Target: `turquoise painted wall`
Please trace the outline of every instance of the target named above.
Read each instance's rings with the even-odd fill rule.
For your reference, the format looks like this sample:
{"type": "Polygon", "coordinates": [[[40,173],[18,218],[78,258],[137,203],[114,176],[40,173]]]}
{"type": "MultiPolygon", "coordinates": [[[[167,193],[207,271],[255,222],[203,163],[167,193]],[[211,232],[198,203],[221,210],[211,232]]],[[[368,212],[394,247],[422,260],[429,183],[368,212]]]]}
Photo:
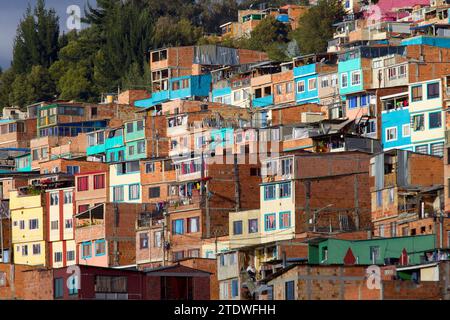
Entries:
{"type": "Polygon", "coordinates": [[[351,93],[357,92],[363,90],[363,85],[364,81],[361,66],[361,58],[357,58],[344,61],[340,61],[338,64],[338,71],[339,91],[341,95],[345,95],[351,93]],[[361,72],[361,79],[359,85],[352,85],[351,79],[351,75],[352,71],[358,71],[359,69],[361,72]],[[342,75],[343,73],[347,74],[347,87],[342,87],[342,75]]]}
{"type": "Polygon", "coordinates": [[[309,250],[308,254],[310,261],[318,261],[322,264],[343,264],[343,260],[350,247],[356,259],[358,257],[358,263],[364,265],[371,265],[372,261],[370,254],[370,247],[379,247],[379,259],[377,259],[376,264],[384,264],[384,258],[399,258],[404,248],[408,251],[410,264],[417,264],[421,263],[420,257],[424,254],[425,251],[434,249],[436,241],[435,235],[425,235],[421,236],[417,236],[360,240],[353,241],[333,239],[327,239],[315,245],[311,244],[309,250]],[[328,248],[328,259],[323,263],[323,256],[324,248],[328,248]]]}

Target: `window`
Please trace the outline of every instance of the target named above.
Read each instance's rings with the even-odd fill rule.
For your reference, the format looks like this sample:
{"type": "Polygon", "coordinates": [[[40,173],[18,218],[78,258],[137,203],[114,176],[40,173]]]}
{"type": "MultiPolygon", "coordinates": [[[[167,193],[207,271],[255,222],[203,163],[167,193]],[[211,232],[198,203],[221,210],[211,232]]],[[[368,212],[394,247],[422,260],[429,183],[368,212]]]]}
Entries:
{"type": "Polygon", "coordinates": [[[414,115],[413,118],[413,130],[416,131],[423,131],[425,130],[424,121],[424,115],[422,114],[418,114],[420,115],[414,115]]]}
{"type": "Polygon", "coordinates": [[[293,89],[293,85],[292,82],[288,82],[288,84],[287,82],[285,86],[286,88],[285,90],[287,95],[287,93],[291,93],[293,89]]]}
{"type": "Polygon", "coordinates": [[[258,231],[258,219],[249,219],[248,222],[248,233],[257,233],[258,231]]]}
{"type": "Polygon", "coordinates": [[[22,248],[22,256],[28,256],[28,247],[27,245],[23,245],[22,248]]]}
{"type": "Polygon", "coordinates": [[[437,83],[431,83],[427,84],[427,99],[430,99],[439,98],[440,94],[439,93],[439,83],[435,82],[437,83]]]}
{"type": "Polygon", "coordinates": [[[390,188],[389,190],[388,188],[389,202],[390,204],[394,203],[394,188],[390,188]]]}
{"type": "Polygon", "coordinates": [[[51,230],[58,230],[59,228],[59,221],[57,220],[53,220],[55,221],[51,221],[51,230]]]}
{"type": "Polygon", "coordinates": [[[106,254],[106,244],[105,240],[96,240],[95,243],[95,256],[102,256],[106,254]]]}
{"type": "Polygon", "coordinates": [[[72,204],[73,202],[73,196],[72,191],[64,191],[63,196],[64,194],[64,204],[72,204]]]}
{"type": "Polygon", "coordinates": [[[138,184],[133,184],[129,186],[129,200],[138,200],[140,197],[140,189],[139,191],[140,185],[138,184]]]}
{"type": "Polygon", "coordinates": [[[138,122],[137,120],[137,131],[142,131],[144,127],[144,123],[143,120],[139,120],[138,122]]]}
{"type": "Polygon", "coordinates": [[[393,80],[397,78],[397,68],[395,67],[390,67],[392,68],[388,68],[388,76],[389,80],[393,80]]]}
{"type": "Polygon", "coordinates": [[[54,255],[54,262],[62,262],[62,252],[55,252],[54,255]]]}
{"type": "Polygon", "coordinates": [[[176,261],[180,260],[184,258],[184,251],[179,251],[177,252],[173,252],[173,260],[176,261]]]}
{"type": "Polygon", "coordinates": [[[238,281],[237,279],[233,279],[231,282],[232,299],[233,298],[237,297],[239,296],[239,292],[238,281]]]}
{"type": "Polygon", "coordinates": [[[401,65],[400,67],[399,65],[398,72],[398,78],[402,78],[406,76],[407,66],[405,65],[401,65]]]}
{"type": "Polygon", "coordinates": [[[391,237],[395,237],[397,236],[396,223],[397,222],[392,222],[391,221],[390,226],[391,237]]]}
{"type": "Polygon", "coordinates": [[[360,105],[361,107],[369,105],[370,99],[370,97],[372,96],[368,95],[365,94],[360,96],[360,105]]]}
{"type": "Polygon", "coordinates": [[[233,95],[234,101],[240,101],[241,99],[241,92],[242,91],[238,90],[234,92],[233,95]]]}
{"type": "Polygon", "coordinates": [[[427,154],[428,154],[428,145],[419,145],[421,146],[416,146],[415,151],[416,153],[427,154]]]}
{"type": "Polygon", "coordinates": [[[317,79],[313,78],[315,79],[309,79],[308,82],[308,89],[309,91],[314,90],[317,88],[317,79]]]}
{"type": "Polygon", "coordinates": [[[411,101],[414,102],[423,100],[422,99],[422,85],[417,85],[412,87],[412,91],[411,93],[412,97],[411,101]]]}
{"type": "Polygon", "coordinates": [[[66,168],[68,174],[73,175],[78,174],[80,171],[80,167],[78,166],[67,166],[67,170],[66,168]]]}
{"type": "Polygon", "coordinates": [[[149,190],[149,198],[159,198],[160,196],[160,187],[150,187],[149,190]]]}
{"type": "Polygon", "coordinates": [[[55,278],[54,281],[54,298],[56,299],[63,298],[64,278],[55,278]]]}
{"type": "Polygon", "coordinates": [[[351,109],[358,107],[358,98],[357,96],[353,96],[348,98],[348,108],[351,109]]]}
{"type": "Polygon", "coordinates": [[[283,93],[282,90],[282,85],[280,84],[278,84],[275,86],[277,95],[281,95],[283,93]]]}
{"type": "Polygon", "coordinates": [[[347,88],[348,86],[348,75],[347,73],[343,73],[342,75],[341,73],[341,88],[347,88]]]}
{"type": "Polygon", "coordinates": [[[303,81],[299,81],[297,84],[297,92],[300,93],[306,92],[305,91],[305,81],[301,80],[303,81]]]}
{"type": "Polygon", "coordinates": [[[257,176],[257,177],[261,176],[261,173],[260,168],[250,168],[250,176],[257,176]]]}
{"type": "Polygon", "coordinates": [[[87,211],[89,209],[89,205],[87,204],[82,204],[84,205],[79,205],[78,208],[78,213],[81,213],[87,211]]]}
{"type": "Polygon", "coordinates": [[[126,173],[136,172],[140,172],[139,161],[131,161],[126,163],[126,173]]]}
{"type": "Polygon", "coordinates": [[[275,195],[276,185],[267,185],[265,186],[264,187],[264,200],[271,200],[275,199],[275,195]]]}
{"type": "Polygon", "coordinates": [[[94,188],[95,190],[100,189],[104,189],[105,187],[105,175],[103,174],[99,175],[94,175],[94,188]]]}
{"type": "Polygon", "coordinates": [[[240,220],[238,221],[234,221],[233,224],[233,234],[236,235],[241,235],[242,233],[242,221],[240,220]]]}
{"type": "Polygon", "coordinates": [[[382,205],[382,190],[380,190],[376,192],[376,195],[377,207],[381,207],[382,205]]]}
{"type": "Polygon", "coordinates": [[[192,217],[187,219],[187,233],[194,233],[199,232],[199,217],[192,217]]]}
{"type": "Polygon", "coordinates": [[[41,252],[41,248],[40,244],[33,244],[32,248],[33,254],[34,255],[39,255],[41,252]]]}
{"type": "Polygon", "coordinates": [[[229,298],[229,288],[228,290],[229,285],[228,282],[220,282],[220,294],[221,300],[228,300],[229,298]]]}
{"type": "Polygon", "coordinates": [[[279,185],[280,198],[286,198],[291,196],[291,183],[289,182],[285,183],[283,183],[279,185]]]}
{"type": "Polygon", "coordinates": [[[158,248],[161,247],[162,237],[162,231],[156,231],[154,234],[154,247],[158,248]]]}
{"type": "Polygon", "coordinates": [[[356,86],[361,84],[361,72],[359,71],[355,71],[351,73],[351,82],[352,86],[356,86]]]}
{"type": "Polygon", "coordinates": [[[124,187],[122,186],[115,186],[117,187],[113,187],[113,201],[116,202],[120,201],[124,201],[124,187]]]}
{"type": "Polygon", "coordinates": [[[321,78],[321,87],[324,88],[328,87],[329,85],[328,77],[326,76],[325,76],[321,78]]]}
{"type": "Polygon", "coordinates": [[[282,159],[281,161],[281,165],[282,175],[288,175],[292,174],[292,163],[293,163],[292,159],[282,159]]]}
{"type": "Polygon", "coordinates": [[[141,233],[139,236],[140,249],[144,249],[148,248],[148,243],[149,245],[148,240],[149,240],[148,235],[147,233],[141,233]]]}
{"type": "Polygon", "coordinates": [[[135,147],[133,146],[129,146],[128,151],[129,151],[129,155],[134,155],[134,151],[135,147]]]}
{"type": "Polygon", "coordinates": [[[196,258],[200,257],[200,250],[198,249],[192,249],[188,250],[188,257],[191,257],[192,259],[192,257],[196,258]]]}
{"type": "Polygon", "coordinates": [[[137,153],[141,154],[144,153],[145,153],[145,141],[138,141],[137,144],[137,153]]]}
{"type": "Polygon", "coordinates": [[[279,225],[280,229],[289,228],[290,226],[290,212],[280,212],[280,218],[279,225]]]}
{"type": "Polygon", "coordinates": [[[285,300],[295,300],[295,294],[294,281],[289,281],[285,282],[285,300]]]}
{"type": "Polygon", "coordinates": [[[71,229],[73,226],[73,219],[65,219],[65,228],[67,229],[71,229]]]}
{"type": "Polygon", "coordinates": [[[75,259],[75,251],[73,250],[69,250],[71,251],[67,251],[66,256],[67,261],[74,261],[75,259]]]}
{"type": "Polygon", "coordinates": [[[429,127],[430,129],[439,128],[442,126],[441,116],[441,112],[432,112],[434,113],[429,113],[429,127]]]}
{"type": "Polygon", "coordinates": [[[387,128],[386,131],[386,141],[393,141],[397,140],[397,127],[393,127],[391,128],[387,128]]]}
{"type": "Polygon", "coordinates": [[[38,229],[39,225],[38,221],[39,223],[39,220],[37,219],[33,219],[29,220],[29,229],[31,230],[38,229]]]}
{"type": "Polygon", "coordinates": [[[265,231],[268,231],[275,230],[276,226],[276,217],[275,213],[271,214],[266,214],[265,217],[265,231]]]}
{"type": "Polygon", "coordinates": [[[88,189],[88,178],[87,176],[85,177],[78,177],[77,180],[77,191],[87,191],[88,189]]]}
{"type": "Polygon", "coordinates": [[[59,204],[59,193],[50,193],[50,204],[51,206],[55,206],[59,204]]]}
{"type": "Polygon", "coordinates": [[[184,234],[184,223],[183,219],[177,219],[172,222],[172,232],[174,235],[179,234],[184,234]]]}
{"type": "Polygon", "coordinates": [[[380,250],[379,246],[371,246],[370,249],[370,255],[372,263],[375,264],[378,260],[380,257],[380,250]]]}
{"type": "Polygon", "coordinates": [[[20,220],[19,223],[19,228],[20,230],[24,230],[25,228],[25,221],[24,220],[20,220]]]}
{"type": "Polygon", "coordinates": [[[441,143],[437,143],[431,144],[431,154],[437,156],[441,156],[442,158],[444,151],[444,144],[442,141],[441,143]]]}
{"type": "Polygon", "coordinates": [[[151,173],[155,172],[155,163],[153,162],[149,163],[146,163],[145,165],[145,169],[146,173],[151,173]]]}
{"type": "Polygon", "coordinates": [[[410,124],[406,124],[402,126],[402,136],[405,137],[409,137],[410,135],[410,124]]]}
{"type": "Polygon", "coordinates": [[[132,123],[127,123],[126,126],[127,133],[133,133],[134,129],[133,127],[133,123],[131,122],[132,123]]]}

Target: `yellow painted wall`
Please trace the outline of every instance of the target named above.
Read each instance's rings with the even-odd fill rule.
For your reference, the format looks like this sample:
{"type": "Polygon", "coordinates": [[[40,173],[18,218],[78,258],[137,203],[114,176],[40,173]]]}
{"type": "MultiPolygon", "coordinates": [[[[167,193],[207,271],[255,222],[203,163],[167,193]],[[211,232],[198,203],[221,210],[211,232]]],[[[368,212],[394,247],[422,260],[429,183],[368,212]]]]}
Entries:
{"type": "Polygon", "coordinates": [[[28,242],[18,243],[13,243],[14,253],[14,264],[30,265],[34,266],[35,265],[46,265],[45,261],[46,251],[45,241],[32,241],[28,242]],[[40,254],[33,254],[33,245],[40,244],[40,254]],[[27,245],[28,249],[28,253],[26,256],[22,254],[22,247],[27,245]]]}
{"type": "Polygon", "coordinates": [[[261,221],[260,210],[259,209],[255,210],[252,210],[236,212],[229,212],[229,238],[230,248],[237,248],[245,246],[252,245],[260,244],[262,240],[261,237],[261,221]],[[249,229],[248,222],[251,219],[258,219],[258,232],[252,233],[248,233],[249,229]],[[240,219],[242,222],[242,235],[233,235],[233,225],[234,221],[239,221],[240,219]]]}
{"type": "Polygon", "coordinates": [[[264,200],[264,186],[260,186],[260,217],[259,224],[261,235],[261,243],[266,243],[276,241],[291,239],[295,237],[295,184],[291,181],[291,197],[287,198],[279,198],[279,183],[277,183],[276,192],[276,198],[272,200],[264,200]],[[265,214],[276,213],[276,230],[265,231],[265,214]],[[290,227],[285,229],[280,229],[279,223],[280,221],[279,216],[280,212],[284,212],[289,210],[291,215],[290,222],[290,227]]]}
{"type": "Polygon", "coordinates": [[[14,250],[14,263],[32,265],[45,265],[45,251],[46,251],[44,235],[44,215],[43,208],[41,205],[41,196],[19,196],[17,190],[10,193],[10,205],[12,225],[12,242],[14,250]],[[35,229],[30,229],[29,220],[38,219],[38,227],[35,229]],[[33,244],[40,244],[41,246],[39,254],[33,254],[33,244]],[[28,246],[28,255],[23,255],[22,246],[28,246]],[[22,220],[24,223],[24,228],[20,229],[22,220]]]}

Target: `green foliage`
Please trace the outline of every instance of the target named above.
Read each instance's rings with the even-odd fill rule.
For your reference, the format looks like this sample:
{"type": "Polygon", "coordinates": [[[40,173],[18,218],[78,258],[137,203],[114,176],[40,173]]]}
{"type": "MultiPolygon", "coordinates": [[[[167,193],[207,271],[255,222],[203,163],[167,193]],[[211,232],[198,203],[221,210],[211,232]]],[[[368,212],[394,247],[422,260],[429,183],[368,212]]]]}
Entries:
{"type": "Polygon", "coordinates": [[[29,6],[26,12],[18,27],[13,50],[13,67],[15,72],[19,74],[29,72],[34,65],[41,65],[47,68],[56,60],[58,49],[59,25],[59,20],[54,10],[49,10],[45,9],[45,0],[38,0],[34,12],[29,6]]]}
{"type": "Polygon", "coordinates": [[[292,36],[298,43],[302,54],[317,53],[326,51],[327,45],[327,41],[333,37],[333,23],[341,20],[345,13],[342,2],[338,0],[319,0],[317,6],[312,7],[308,12],[299,19],[299,28],[292,32],[292,36]]]}
{"type": "Polygon", "coordinates": [[[56,91],[48,69],[47,69],[42,66],[38,65],[32,67],[30,74],[22,74],[16,75],[11,87],[11,94],[9,98],[9,102],[14,105],[21,107],[34,102],[50,100],[54,98],[56,91]]]}
{"type": "Polygon", "coordinates": [[[268,53],[270,59],[277,61],[283,61],[288,59],[285,53],[289,39],[290,26],[278,21],[272,16],[268,16],[261,21],[252,31],[249,39],[241,40],[243,46],[249,49],[265,51],[268,53]]]}

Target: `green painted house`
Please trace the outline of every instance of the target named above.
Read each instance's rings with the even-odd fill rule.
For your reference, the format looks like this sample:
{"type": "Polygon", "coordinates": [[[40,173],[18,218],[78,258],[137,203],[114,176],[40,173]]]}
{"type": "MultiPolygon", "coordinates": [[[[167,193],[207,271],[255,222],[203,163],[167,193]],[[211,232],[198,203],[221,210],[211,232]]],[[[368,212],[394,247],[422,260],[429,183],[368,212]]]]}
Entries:
{"type": "Polygon", "coordinates": [[[398,237],[390,238],[380,238],[364,240],[346,240],[323,238],[310,240],[308,248],[308,261],[312,264],[344,264],[344,259],[349,249],[351,249],[353,255],[356,260],[356,264],[366,265],[377,264],[384,264],[386,258],[392,258],[397,259],[401,257],[404,248],[408,255],[408,260],[410,265],[421,263],[421,259],[425,254],[426,251],[435,249],[436,240],[435,235],[421,235],[419,236],[398,237]]]}

